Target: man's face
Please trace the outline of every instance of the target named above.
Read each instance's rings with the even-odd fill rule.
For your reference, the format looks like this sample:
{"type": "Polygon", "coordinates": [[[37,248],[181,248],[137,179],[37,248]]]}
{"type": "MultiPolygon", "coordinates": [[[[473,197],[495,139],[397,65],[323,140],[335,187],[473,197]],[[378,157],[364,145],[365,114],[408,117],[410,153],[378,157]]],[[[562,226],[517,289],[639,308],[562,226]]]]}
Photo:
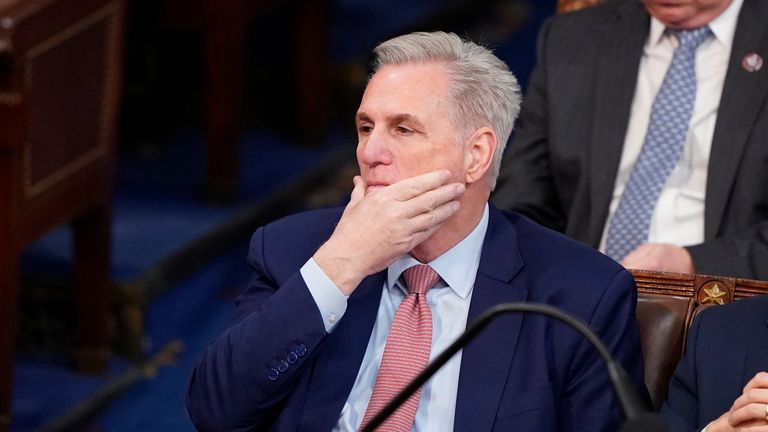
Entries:
{"type": "Polygon", "coordinates": [[[452,107],[447,95],[447,91],[450,79],[447,72],[437,63],[386,65],[373,76],[366,89],[356,116],[356,123],[358,134],[357,158],[362,177],[368,186],[366,193],[404,179],[438,169],[448,169],[452,174],[452,181],[464,183],[465,147],[460,141],[460,132],[451,122],[449,116],[452,107]]]}
{"type": "Polygon", "coordinates": [[[642,0],[648,12],[668,27],[676,29],[687,29],[699,27],[707,24],[721,14],[730,4],[732,0],[642,0]]]}

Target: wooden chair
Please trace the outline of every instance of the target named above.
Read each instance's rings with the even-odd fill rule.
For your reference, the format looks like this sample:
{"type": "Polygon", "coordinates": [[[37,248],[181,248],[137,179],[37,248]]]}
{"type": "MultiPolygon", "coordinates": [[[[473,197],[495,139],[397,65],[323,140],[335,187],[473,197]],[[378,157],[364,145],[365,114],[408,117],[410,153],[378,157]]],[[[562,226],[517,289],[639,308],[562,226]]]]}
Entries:
{"type": "Polygon", "coordinates": [[[103,368],[109,355],[108,324],[110,281],[110,229],[116,116],[121,78],[123,0],[8,0],[0,2],[0,432],[9,428],[19,282],[19,255],[26,245],[52,229],[65,224],[72,226],[74,241],[74,267],[76,328],[74,357],[81,369],[95,371],[103,368]]]}
{"type": "Polygon", "coordinates": [[[768,282],[707,275],[666,273],[637,270],[631,270],[637,284],[638,300],[636,314],[640,329],[641,340],[645,361],[645,381],[651,396],[654,407],[659,408],[667,396],[669,381],[679,360],[684,352],[688,329],[696,315],[705,308],[729,303],[735,300],[761,294],[768,294],[768,282]]]}

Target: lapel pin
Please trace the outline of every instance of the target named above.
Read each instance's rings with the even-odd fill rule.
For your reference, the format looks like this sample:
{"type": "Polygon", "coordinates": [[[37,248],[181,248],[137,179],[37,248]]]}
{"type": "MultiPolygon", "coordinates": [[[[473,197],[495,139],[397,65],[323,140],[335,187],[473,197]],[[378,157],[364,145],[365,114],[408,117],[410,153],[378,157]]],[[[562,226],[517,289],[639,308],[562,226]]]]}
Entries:
{"type": "Polygon", "coordinates": [[[742,60],[741,65],[746,71],[750,72],[754,72],[758,71],[762,68],[763,64],[763,60],[761,56],[755,53],[749,53],[744,56],[742,60]]]}

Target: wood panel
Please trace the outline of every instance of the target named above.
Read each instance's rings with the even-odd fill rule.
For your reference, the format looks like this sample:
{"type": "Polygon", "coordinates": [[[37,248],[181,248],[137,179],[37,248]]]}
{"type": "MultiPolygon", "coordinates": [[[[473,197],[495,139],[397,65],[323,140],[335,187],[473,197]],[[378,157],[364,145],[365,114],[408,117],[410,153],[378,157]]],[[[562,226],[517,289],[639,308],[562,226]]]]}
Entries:
{"type": "Polygon", "coordinates": [[[47,0],[21,1],[1,0],[0,5],[0,302],[3,320],[0,324],[0,431],[9,428],[19,280],[19,256],[25,245],[62,224],[72,226],[74,240],[75,314],[77,321],[73,359],[82,370],[97,371],[104,369],[109,353],[108,317],[110,294],[110,227],[114,170],[115,126],[122,66],[122,33],[124,10],[123,0],[47,0]]]}

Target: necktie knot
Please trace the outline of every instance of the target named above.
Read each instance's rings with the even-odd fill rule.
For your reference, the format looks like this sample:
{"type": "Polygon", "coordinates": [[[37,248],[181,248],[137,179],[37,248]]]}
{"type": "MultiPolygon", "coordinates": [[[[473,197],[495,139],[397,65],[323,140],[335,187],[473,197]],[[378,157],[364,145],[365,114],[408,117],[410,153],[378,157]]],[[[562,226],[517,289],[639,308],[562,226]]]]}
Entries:
{"type": "Polygon", "coordinates": [[[711,35],[711,31],[708,25],[694,29],[678,30],[670,30],[677,38],[680,44],[680,47],[691,49],[695,49],[711,35]]]}
{"type": "Polygon", "coordinates": [[[436,285],[440,278],[438,273],[428,265],[420,264],[411,267],[405,270],[403,276],[409,293],[423,294],[428,290],[432,288],[436,285]]]}

